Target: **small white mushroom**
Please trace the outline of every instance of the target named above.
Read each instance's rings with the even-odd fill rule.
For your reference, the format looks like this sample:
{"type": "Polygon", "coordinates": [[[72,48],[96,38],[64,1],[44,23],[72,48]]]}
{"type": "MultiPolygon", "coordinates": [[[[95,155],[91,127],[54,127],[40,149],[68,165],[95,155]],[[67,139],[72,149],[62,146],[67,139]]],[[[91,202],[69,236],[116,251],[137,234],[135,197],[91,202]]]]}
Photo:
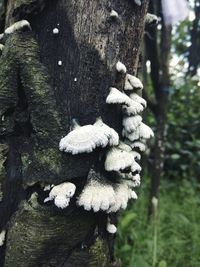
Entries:
{"type": "Polygon", "coordinates": [[[88,181],[85,186],[77,201],[77,205],[79,206],[83,206],[85,210],[89,211],[93,209],[94,212],[97,212],[101,210],[103,211],[107,211],[111,205],[115,204],[115,193],[113,189],[112,185],[105,183],[101,176],[101,179],[96,179],[96,175],[98,175],[92,170],[91,170],[88,177],[88,181]]]}
{"type": "Polygon", "coordinates": [[[158,18],[156,15],[149,13],[147,13],[145,21],[146,26],[147,25],[154,25],[158,24],[159,19],[158,18]]]}
{"type": "Polygon", "coordinates": [[[60,184],[53,187],[49,194],[49,198],[48,196],[44,201],[44,203],[54,200],[54,204],[59,208],[63,209],[67,207],[69,204],[70,200],[74,195],[76,190],[76,186],[73,183],[67,182],[60,184]]]}
{"type": "Polygon", "coordinates": [[[132,132],[139,126],[142,121],[142,117],[139,115],[135,115],[137,116],[124,117],[123,120],[122,124],[126,131],[128,132],[132,132]]]}
{"type": "Polygon", "coordinates": [[[118,18],[119,17],[118,13],[114,10],[111,10],[110,15],[110,17],[114,18],[118,18]]]}
{"type": "Polygon", "coordinates": [[[30,23],[26,20],[22,20],[20,21],[19,21],[15,23],[9,27],[5,30],[5,34],[11,34],[15,32],[16,31],[20,30],[24,28],[28,28],[30,31],[31,29],[30,23]]]}
{"type": "Polygon", "coordinates": [[[142,5],[141,0],[134,0],[135,4],[139,6],[141,6],[142,5]]]}
{"type": "Polygon", "coordinates": [[[103,132],[107,137],[109,141],[109,145],[112,146],[117,146],[119,143],[119,136],[117,132],[112,128],[111,128],[107,125],[104,123],[103,122],[101,118],[98,118],[94,125],[95,126],[99,127],[99,130],[103,132]]]}
{"type": "Polygon", "coordinates": [[[132,100],[125,94],[121,92],[117,89],[113,87],[111,87],[110,90],[110,92],[106,99],[106,103],[109,104],[120,104],[131,105],[132,100]]]}
{"type": "Polygon", "coordinates": [[[137,102],[144,106],[146,109],[147,104],[146,100],[141,97],[137,94],[136,93],[132,93],[131,92],[130,97],[132,100],[137,102]]]}
{"type": "Polygon", "coordinates": [[[134,163],[136,158],[140,157],[139,153],[136,152],[131,150],[131,148],[130,147],[130,151],[125,150],[119,147],[111,147],[113,148],[109,149],[106,155],[106,159],[104,165],[106,171],[118,171],[123,170],[127,168],[131,168],[131,167],[134,163]]]}
{"type": "Polygon", "coordinates": [[[107,227],[106,228],[107,232],[111,234],[115,234],[117,231],[117,227],[113,224],[111,224],[108,220],[107,225],[107,227]]]}
{"type": "Polygon", "coordinates": [[[62,61],[60,59],[58,62],[59,67],[60,66],[62,66],[62,61]]]}
{"type": "Polygon", "coordinates": [[[143,85],[141,81],[136,77],[132,75],[128,74],[126,74],[125,81],[124,91],[125,90],[134,90],[134,88],[137,89],[143,89],[143,85]]]}
{"type": "Polygon", "coordinates": [[[53,34],[57,35],[58,33],[59,35],[59,29],[58,28],[54,28],[53,30],[53,34]]]}
{"type": "Polygon", "coordinates": [[[4,245],[5,240],[6,232],[5,230],[2,230],[0,234],[0,247],[4,245]]]}
{"type": "Polygon", "coordinates": [[[116,65],[116,70],[121,73],[125,74],[127,72],[127,68],[126,67],[122,62],[118,61],[116,65]]]}
{"type": "Polygon", "coordinates": [[[1,33],[0,35],[0,39],[1,41],[4,37],[4,33],[1,33]]]}

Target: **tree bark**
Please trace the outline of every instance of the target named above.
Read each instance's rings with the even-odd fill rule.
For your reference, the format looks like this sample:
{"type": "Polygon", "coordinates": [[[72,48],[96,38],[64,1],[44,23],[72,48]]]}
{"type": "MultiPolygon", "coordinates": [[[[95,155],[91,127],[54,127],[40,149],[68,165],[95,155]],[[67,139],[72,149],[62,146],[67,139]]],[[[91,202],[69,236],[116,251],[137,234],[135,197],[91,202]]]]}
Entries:
{"type": "MultiPolygon", "coordinates": [[[[158,198],[159,192],[160,182],[162,175],[164,163],[165,144],[166,130],[166,125],[168,105],[168,101],[170,90],[170,81],[169,66],[171,43],[171,27],[164,24],[162,19],[162,28],[159,36],[156,28],[149,29],[149,32],[145,39],[147,58],[151,63],[151,73],[150,73],[153,89],[155,102],[151,102],[147,96],[148,105],[155,117],[156,124],[155,139],[155,144],[153,148],[153,159],[152,168],[151,187],[150,198],[149,211],[149,215],[151,215],[153,210],[152,205],[152,198],[154,197],[158,198]]],[[[155,13],[159,16],[161,8],[159,0],[156,2],[151,2],[150,7],[150,12],[155,13]]]]}
{"type": "Polygon", "coordinates": [[[0,133],[0,182],[1,186],[0,219],[0,232],[6,229],[6,242],[0,249],[0,266],[10,267],[63,266],[109,266],[113,260],[113,238],[106,233],[107,214],[88,212],[76,206],[76,198],[81,192],[86,181],[88,172],[92,166],[97,166],[102,169],[102,163],[98,161],[100,154],[104,153],[104,149],[98,149],[93,153],[74,156],[58,151],[58,143],[62,136],[69,132],[72,118],[77,118],[82,125],[94,123],[97,117],[101,116],[105,122],[119,132],[121,131],[121,114],[118,108],[106,105],[105,100],[111,86],[122,89],[122,81],[115,69],[115,64],[119,60],[125,63],[130,73],[136,73],[140,50],[140,45],[144,27],[144,17],[147,9],[148,1],[144,0],[141,7],[135,6],[134,1],[122,0],[94,0],[90,1],[60,0],[6,0],[5,19],[6,27],[19,20],[26,19],[30,22],[32,31],[18,31],[4,37],[5,46],[0,61],[0,114],[1,118],[0,133]],[[44,200],[47,196],[43,189],[46,184],[58,184],[66,181],[71,181],[77,186],[77,191],[68,208],[61,211],[52,204],[43,204],[44,200]],[[119,18],[111,18],[109,14],[112,9],[117,10],[119,18]],[[53,34],[53,28],[59,28],[59,34],[53,34]]]}

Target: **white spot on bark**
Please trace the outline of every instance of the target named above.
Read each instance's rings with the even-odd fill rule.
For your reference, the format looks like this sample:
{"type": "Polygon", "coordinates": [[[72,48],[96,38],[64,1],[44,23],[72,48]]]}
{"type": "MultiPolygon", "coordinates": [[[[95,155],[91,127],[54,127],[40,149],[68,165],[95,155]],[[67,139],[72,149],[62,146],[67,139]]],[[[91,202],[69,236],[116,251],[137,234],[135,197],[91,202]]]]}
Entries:
{"type": "Polygon", "coordinates": [[[111,10],[110,15],[110,17],[114,18],[118,18],[119,17],[118,13],[114,10],[111,10]]]}
{"type": "Polygon", "coordinates": [[[53,30],[53,34],[57,35],[58,33],[59,35],[59,29],[58,28],[54,28],[53,30]]]}
{"type": "Polygon", "coordinates": [[[5,240],[6,232],[5,230],[2,230],[0,234],[0,247],[4,245],[5,240]]]}

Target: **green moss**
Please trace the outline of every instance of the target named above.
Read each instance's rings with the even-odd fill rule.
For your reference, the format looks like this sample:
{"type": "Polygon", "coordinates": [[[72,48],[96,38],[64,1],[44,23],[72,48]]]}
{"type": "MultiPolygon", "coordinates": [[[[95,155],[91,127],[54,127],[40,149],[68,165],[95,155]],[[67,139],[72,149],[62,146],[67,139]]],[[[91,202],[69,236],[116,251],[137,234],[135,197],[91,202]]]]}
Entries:
{"type": "Polygon", "coordinates": [[[105,240],[102,239],[98,237],[95,241],[95,242],[90,248],[90,254],[91,260],[89,266],[90,267],[109,267],[108,258],[108,249],[105,240]]]}
{"type": "Polygon", "coordinates": [[[6,155],[8,151],[8,146],[4,144],[0,144],[0,201],[1,201],[3,197],[2,186],[4,182],[5,176],[6,175],[5,170],[4,163],[6,159],[6,155]]]}
{"type": "Polygon", "coordinates": [[[84,213],[70,213],[70,217],[67,213],[62,212],[62,213],[52,209],[52,208],[40,205],[37,200],[37,194],[33,193],[29,201],[21,204],[18,211],[12,219],[10,225],[7,235],[7,249],[6,254],[5,267],[23,267],[42,266],[42,264],[53,266],[58,266],[66,260],[68,255],[72,249],[80,243],[84,241],[86,235],[93,229],[94,217],[92,214],[84,213]]]}

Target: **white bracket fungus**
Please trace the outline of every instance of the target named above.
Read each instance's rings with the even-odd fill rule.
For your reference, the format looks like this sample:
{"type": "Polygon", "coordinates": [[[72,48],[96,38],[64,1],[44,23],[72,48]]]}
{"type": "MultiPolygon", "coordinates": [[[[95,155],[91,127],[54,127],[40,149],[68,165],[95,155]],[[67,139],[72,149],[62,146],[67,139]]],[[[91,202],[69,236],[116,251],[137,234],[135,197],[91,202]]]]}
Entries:
{"type": "Polygon", "coordinates": [[[132,100],[137,102],[144,106],[145,109],[147,106],[147,104],[146,100],[139,96],[139,95],[135,93],[131,93],[130,96],[130,97],[132,100]]]}
{"type": "Polygon", "coordinates": [[[128,151],[119,146],[117,147],[113,147],[109,149],[106,155],[106,158],[104,166],[106,171],[117,171],[124,170],[128,168],[131,168],[135,163],[135,159],[140,159],[140,154],[132,150],[129,146],[126,146],[130,148],[130,150],[128,151]]]}
{"type": "Polygon", "coordinates": [[[140,138],[147,139],[151,139],[149,138],[154,137],[154,134],[151,128],[142,122],[139,126],[138,129],[139,127],[139,134],[140,138]]]}
{"type": "Polygon", "coordinates": [[[142,121],[142,117],[139,115],[135,115],[137,116],[124,117],[123,120],[122,124],[126,131],[128,132],[132,132],[140,125],[142,121]]]}
{"type": "Polygon", "coordinates": [[[142,90],[143,89],[143,85],[139,78],[136,77],[132,75],[128,74],[126,74],[125,81],[124,90],[130,90],[128,91],[136,89],[142,90]]]}
{"type": "Polygon", "coordinates": [[[122,62],[118,61],[116,65],[116,70],[121,73],[125,74],[127,72],[127,68],[126,67],[122,62]]]}
{"type": "Polygon", "coordinates": [[[109,104],[120,104],[124,105],[122,107],[124,111],[127,115],[134,115],[143,111],[144,109],[144,107],[139,103],[135,101],[134,101],[128,96],[124,93],[121,92],[117,89],[113,87],[110,88],[110,92],[108,95],[106,99],[106,103],[109,104]]]}
{"type": "Polygon", "coordinates": [[[131,142],[129,145],[133,148],[137,148],[142,152],[144,152],[146,149],[146,145],[140,141],[134,141],[136,142],[131,142]]]}
{"type": "Polygon", "coordinates": [[[5,30],[5,34],[9,34],[7,35],[14,33],[16,31],[24,29],[22,28],[26,28],[30,30],[31,30],[31,28],[30,23],[26,20],[23,20],[19,21],[15,23],[9,27],[5,30]]]}
{"type": "MultiPolygon", "coordinates": [[[[131,166],[131,171],[133,172],[137,172],[135,171],[140,172],[141,172],[142,169],[140,165],[139,165],[135,160],[131,166]]],[[[136,151],[135,153],[137,153],[136,151]]],[[[139,158],[140,158],[140,157],[139,156],[139,158]]],[[[138,159],[138,158],[137,157],[137,159],[138,159]]]]}
{"type": "Polygon", "coordinates": [[[67,182],[60,184],[53,187],[50,192],[48,197],[44,200],[44,203],[54,200],[54,204],[59,208],[63,209],[67,207],[69,204],[70,200],[74,195],[76,190],[76,186],[73,183],[67,182]]]}
{"type": "Polygon", "coordinates": [[[97,126],[99,128],[99,132],[101,130],[107,137],[109,141],[109,145],[112,146],[117,146],[119,143],[119,136],[117,132],[112,128],[111,128],[107,125],[104,123],[103,122],[101,118],[98,118],[95,123],[94,126],[97,126]]]}
{"type": "Polygon", "coordinates": [[[115,203],[109,207],[108,213],[113,213],[119,211],[121,209],[126,209],[128,202],[129,199],[137,199],[137,196],[135,192],[130,189],[126,182],[122,182],[119,184],[117,184],[115,190],[114,188],[115,194],[115,203]]]}
{"type": "Polygon", "coordinates": [[[136,187],[140,186],[141,180],[140,175],[138,174],[134,175],[132,178],[133,186],[136,187]]]}
{"type": "Polygon", "coordinates": [[[118,13],[114,10],[111,10],[110,15],[111,18],[118,18],[119,17],[118,13]]]}
{"type": "Polygon", "coordinates": [[[115,193],[112,186],[104,181],[101,176],[91,169],[89,174],[88,175],[88,181],[85,186],[77,201],[77,205],[79,206],[83,206],[85,210],[89,211],[93,209],[94,212],[97,212],[101,210],[103,211],[107,211],[111,205],[115,204],[115,193]]]}
{"type": "Polygon", "coordinates": [[[1,33],[0,35],[0,39],[1,41],[4,37],[4,33],[1,33]]]}
{"type": "Polygon", "coordinates": [[[106,99],[106,103],[109,104],[120,104],[131,105],[131,101],[130,97],[129,97],[125,94],[121,92],[117,89],[113,87],[110,88],[110,93],[108,95],[106,99]]]}
{"type": "Polygon", "coordinates": [[[142,122],[141,123],[136,129],[136,130],[130,133],[128,132],[124,129],[123,128],[122,135],[124,136],[130,140],[130,141],[134,141],[140,138],[147,139],[149,139],[154,136],[154,134],[151,128],[142,122]]]}
{"type": "Polygon", "coordinates": [[[103,121],[99,118],[94,125],[76,126],[74,130],[69,133],[68,135],[61,139],[59,146],[60,150],[65,152],[72,153],[73,155],[81,153],[89,153],[93,151],[96,147],[101,147],[105,148],[108,145],[113,146],[118,145],[119,141],[119,137],[116,131],[105,124],[104,125],[103,121]]]}
{"type": "Polygon", "coordinates": [[[149,13],[147,13],[145,21],[146,26],[147,25],[157,25],[159,20],[157,16],[153,14],[149,13]]]}
{"type": "Polygon", "coordinates": [[[124,113],[129,116],[138,114],[139,113],[143,111],[144,109],[144,107],[139,103],[132,100],[131,104],[127,106],[128,105],[123,105],[122,108],[124,113]]]}
{"type": "Polygon", "coordinates": [[[128,139],[128,140],[133,142],[134,141],[139,139],[140,138],[140,134],[139,127],[137,127],[136,130],[135,130],[132,132],[127,132],[124,128],[122,131],[122,135],[128,139]]]}
{"type": "Polygon", "coordinates": [[[0,247],[4,245],[5,240],[6,232],[5,230],[2,230],[0,234],[0,247]]]}

